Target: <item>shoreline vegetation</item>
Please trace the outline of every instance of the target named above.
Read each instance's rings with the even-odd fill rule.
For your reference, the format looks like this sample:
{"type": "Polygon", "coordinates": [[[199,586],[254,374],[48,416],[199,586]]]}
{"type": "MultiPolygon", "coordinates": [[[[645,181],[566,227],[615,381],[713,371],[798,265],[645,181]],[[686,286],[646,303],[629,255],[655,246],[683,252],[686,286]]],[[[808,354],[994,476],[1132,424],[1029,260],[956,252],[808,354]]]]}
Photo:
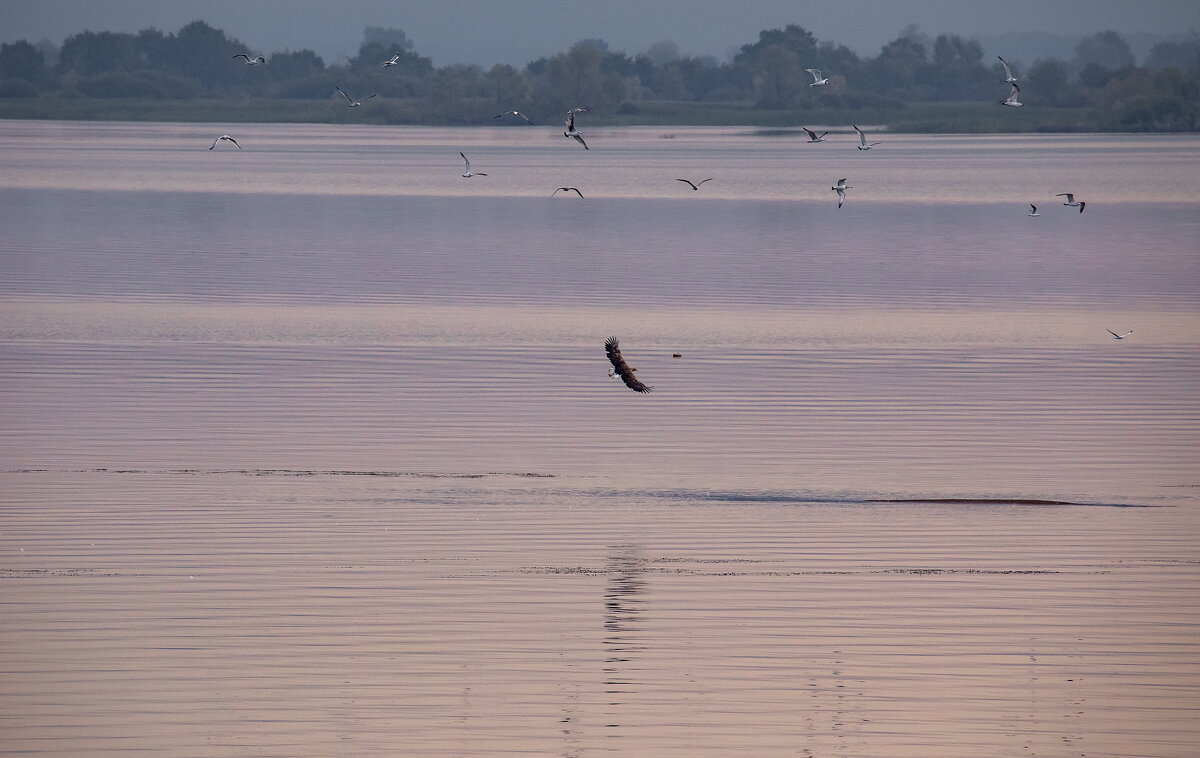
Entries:
{"type": "MultiPolygon", "coordinates": [[[[816,128],[834,127],[859,122],[877,125],[881,130],[896,133],[929,134],[1146,132],[1142,129],[1106,128],[1098,124],[1094,108],[1051,108],[1019,114],[997,113],[989,105],[967,102],[924,103],[902,107],[784,109],[765,111],[744,103],[645,102],[621,114],[589,113],[589,126],[740,126],[780,130],[789,135],[806,125],[816,128]]],[[[130,98],[0,100],[0,120],[111,121],[201,123],[293,123],[447,126],[498,126],[529,129],[525,123],[500,123],[488,116],[448,120],[430,117],[421,100],[384,101],[373,105],[366,113],[346,115],[345,109],[322,101],[295,99],[203,99],[173,100],[130,98]]],[[[538,126],[561,126],[553,119],[538,126]]]]}
{"type": "Polygon", "coordinates": [[[1160,42],[1139,62],[1118,32],[1104,31],[1081,38],[1071,59],[1006,60],[1019,84],[1023,108],[1001,106],[1010,89],[1001,60],[986,60],[980,41],[946,33],[933,38],[910,26],[872,57],[862,57],[842,44],[820,40],[797,24],[763,31],[727,62],[684,54],[668,39],[634,55],[612,50],[602,39],[583,39],[564,51],[515,67],[454,64],[438,67],[418,53],[402,29],[367,27],[357,56],[329,65],[310,49],[263,54],[265,62],[247,66],[260,51],[199,20],[169,34],[151,27],[135,34],[85,31],[67,37],[62,43],[17,41],[0,45],[0,119],[247,123],[301,123],[528,127],[521,119],[493,116],[516,109],[540,126],[559,126],[568,108],[588,105],[590,126],[740,126],[773,129],[868,123],[896,133],[1200,132],[1200,32],[1181,42],[1160,42]],[[362,99],[361,107],[348,107],[338,87],[362,99]]]}

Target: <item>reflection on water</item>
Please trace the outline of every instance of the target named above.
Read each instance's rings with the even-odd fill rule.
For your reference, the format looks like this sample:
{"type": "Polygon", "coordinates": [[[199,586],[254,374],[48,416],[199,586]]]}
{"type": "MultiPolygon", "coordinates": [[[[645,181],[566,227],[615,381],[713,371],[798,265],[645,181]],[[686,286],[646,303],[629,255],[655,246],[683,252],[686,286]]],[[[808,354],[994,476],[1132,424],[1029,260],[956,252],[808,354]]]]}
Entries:
{"type": "Polygon", "coordinates": [[[604,596],[604,654],[605,696],[610,707],[607,727],[614,728],[619,727],[621,708],[630,705],[630,700],[635,698],[638,686],[638,655],[644,648],[638,635],[641,618],[645,610],[645,583],[641,551],[636,545],[613,546],[607,565],[607,584],[604,596]]]}

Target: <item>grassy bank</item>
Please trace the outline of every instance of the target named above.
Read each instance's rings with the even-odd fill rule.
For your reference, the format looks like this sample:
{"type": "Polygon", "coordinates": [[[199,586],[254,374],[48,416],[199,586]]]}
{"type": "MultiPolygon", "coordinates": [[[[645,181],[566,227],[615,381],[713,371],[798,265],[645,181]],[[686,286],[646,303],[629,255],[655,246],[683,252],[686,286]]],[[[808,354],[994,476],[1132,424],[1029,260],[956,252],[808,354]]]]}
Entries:
{"type": "MultiPolygon", "coordinates": [[[[866,123],[885,126],[893,132],[930,133],[1094,132],[1109,130],[1092,108],[1004,108],[993,102],[926,103],[853,109],[762,110],[740,103],[654,102],[628,104],[615,113],[591,112],[586,120],[594,126],[619,125],[797,127],[803,125],[866,123]]],[[[190,99],[186,100],[37,98],[33,99],[0,99],[0,119],[144,121],[217,123],[265,122],[270,123],[348,123],[458,125],[495,125],[489,105],[440,109],[420,100],[390,99],[350,110],[333,101],[302,99],[190,99]]],[[[557,115],[536,120],[540,123],[557,124],[557,115]]]]}

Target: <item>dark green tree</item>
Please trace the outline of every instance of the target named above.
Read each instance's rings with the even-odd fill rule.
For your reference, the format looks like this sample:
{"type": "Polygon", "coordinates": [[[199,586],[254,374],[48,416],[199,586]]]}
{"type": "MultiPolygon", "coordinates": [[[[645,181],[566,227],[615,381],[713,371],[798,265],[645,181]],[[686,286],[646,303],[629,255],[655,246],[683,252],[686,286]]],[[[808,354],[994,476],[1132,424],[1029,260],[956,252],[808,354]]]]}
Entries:
{"type": "Polygon", "coordinates": [[[883,47],[880,53],[867,67],[870,75],[870,83],[877,91],[891,95],[912,97],[922,89],[930,93],[932,89],[928,81],[928,69],[927,50],[925,46],[911,37],[903,36],[892,41],[883,47]]]}
{"type": "Polygon", "coordinates": [[[0,78],[9,79],[18,79],[29,82],[36,82],[41,80],[46,72],[46,63],[44,54],[35,46],[24,40],[0,45],[0,78]]]}
{"type": "Polygon", "coordinates": [[[1196,71],[1200,69],[1200,34],[1193,33],[1192,38],[1182,42],[1162,42],[1155,45],[1150,51],[1145,61],[1146,68],[1157,70],[1170,67],[1176,68],[1182,72],[1196,71]]]}
{"type": "Polygon", "coordinates": [[[1125,40],[1116,31],[1106,30],[1083,38],[1076,46],[1073,66],[1078,71],[1083,71],[1087,66],[1094,64],[1110,71],[1116,71],[1132,67],[1135,62],[1134,56],[1125,40]]]}
{"type": "Polygon", "coordinates": [[[130,34],[107,32],[95,33],[87,31],[67,37],[64,41],[59,57],[59,69],[63,71],[73,71],[82,76],[91,75],[113,71],[133,71],[146,67],[137,48],[136,38],[130,34]]]}
{"type": "Polygon", "coordinates": [[[930,83],[936,88],[935,97],[941,100],[955,100],[976,99],[996,89],[988,70],[982,63],[983,49],[978,41],[965,39],[956,35],[942,34],[935,39],[933,51],[933,65],[927,69],[930,83]]]}
{"type": "Polygon", "coordinates": [[[1078,105],[1080,101],[1075,87],[1071,84],[1068,66],[1065,62],[1057,58],[1036,59],[1024,75],[1031,83],[1023,89],[1022,97],[1031,104],[1044,104],[1060,106],[1078,105]]]}

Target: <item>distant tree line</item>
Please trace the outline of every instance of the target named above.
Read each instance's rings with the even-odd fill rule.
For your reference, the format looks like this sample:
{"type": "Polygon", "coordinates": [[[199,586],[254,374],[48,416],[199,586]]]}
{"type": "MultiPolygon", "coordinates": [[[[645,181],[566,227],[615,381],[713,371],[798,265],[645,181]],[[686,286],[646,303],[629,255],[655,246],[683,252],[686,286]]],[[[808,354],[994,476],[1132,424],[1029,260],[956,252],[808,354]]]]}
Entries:
{"type": "MultiPolygon", "coordinates": [[[[765,110],[901,106],[913,102],[1002,100],[1007,91],[999,61],[985,59],[980,42],[947,33],[933,38],[910,26],[872,57],[861,57],[843,45],[817,40],[811,32],[797,25],[765,30],[724,65],[709,56],[686,56],[668,39],[635,56],[612,50],[602,39],[582,39],[566,51],[532,61],[522,69],[502,63],[488,68],[459,64],[437,67],[416,51],[403,30],[368,26],[356,57],[331,66],[310,49],[267,54],[268,65],[247,66],[236,54],[258,52],[200,20],[169,34],[151,27],[135,34],[85,31],[66,38],[61,47],[20,41],[0,46],[0,98],[120,98],[187,99],[225,97],[311,99],[335,98],[335,85],[363,98],[372,93],[421,105],[404,113],[426,123],[482,123],[501,110],[518,109],[542,123],[559,119],[568,108],[584,104],[599,112],[637,114],[640,102],[738,103],[765,110]],[[809,68],[819,69],[831,80],[827,86],[810,88],[809,68]],[[399,54],[397,64],[384,68],[380,62],[399,54]]],[[[1095,107],[1113,127],[1134,130],[1194,131],[1200,128],[1200,34],[1184,42],[1158,43],[1139,67],[1125,39],[1112,30],[1082,38],[1071,61],[1047,57],[1016,68],[1026,106],[1095,107]]]]}

